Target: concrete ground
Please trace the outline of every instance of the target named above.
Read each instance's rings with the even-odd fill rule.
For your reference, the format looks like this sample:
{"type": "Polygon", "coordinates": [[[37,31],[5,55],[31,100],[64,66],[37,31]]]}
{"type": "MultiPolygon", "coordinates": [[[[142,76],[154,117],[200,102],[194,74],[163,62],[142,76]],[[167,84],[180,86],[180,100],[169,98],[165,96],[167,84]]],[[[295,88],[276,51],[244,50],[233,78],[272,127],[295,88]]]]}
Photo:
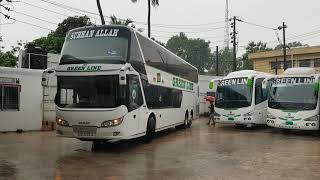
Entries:
{"type": "Polygon", "coordinates": [[[74,139],[57,138],[53,132],[35,132],[18,134],[14,133],[0,134],[0,179],[22,179],[39,180],[48,179],[63,180],[94,179],[117,180],[129,179],[146,180],[188,179],[192,180],[197,179],[238,179],[251,180],[262,179],[297,179],[320,180],[320,136],[315,132],[287,131],[268,128],[236,129],[231,125],[220,125],[208,127],[205,119],[196,120],[191,129],[177,131],[173,129],[159,133],[154,141],[148,144],[136,140],[107,145],[104,149],[98,152],[91,152],[91,143],[78,141],[74,139]]]}

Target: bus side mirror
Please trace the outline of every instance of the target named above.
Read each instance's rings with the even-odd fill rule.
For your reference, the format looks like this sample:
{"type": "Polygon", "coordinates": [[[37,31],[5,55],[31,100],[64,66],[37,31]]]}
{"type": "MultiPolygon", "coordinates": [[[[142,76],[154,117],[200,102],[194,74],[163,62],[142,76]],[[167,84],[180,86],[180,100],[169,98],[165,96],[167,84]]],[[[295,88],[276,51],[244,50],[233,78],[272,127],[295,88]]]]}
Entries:
{"type": "Polygon", "coordinates": [[[270,78],[265,78],[262,83],[262,87],[263,89],[267,89],[268,87],[269,82],[273,80],[275,78],[271,77],[268,77],[270,78]]]}
{"type": "Polygon", "coordinates": [[[120,70],[119,77],[119,83],[120,87],[122,85],[127,85],[126,74],[127,73],[123,70],[120,70]]]}

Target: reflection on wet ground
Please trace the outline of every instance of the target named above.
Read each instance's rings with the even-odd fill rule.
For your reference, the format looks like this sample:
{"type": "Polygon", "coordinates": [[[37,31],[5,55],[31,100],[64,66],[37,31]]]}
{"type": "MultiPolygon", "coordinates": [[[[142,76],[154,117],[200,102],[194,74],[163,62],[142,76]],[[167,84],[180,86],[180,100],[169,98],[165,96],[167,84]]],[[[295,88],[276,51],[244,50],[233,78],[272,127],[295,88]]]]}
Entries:
{"type": "Polygon", "coordinates": [[[58,180],[81,179],[108,179],[112,180],[133,179],[162,179],[252,179],[320,179],[320,136],[316,132],[289,131],[260,127],[247,129],[237,129],[230,125],[206,126],[206,119],[198,119],[193,125],[191,129],[178,131],[171,129],[157,134],[157,138],[153,142],[146,144],[139,139],[115,143],[107,143],[101,151],[91,152],[91,142],[83,142],[73,139],[57,138],[54,133],[48,133],[38,132],[19,134],[10,133],[6,134],[0,134],[0,178],[15,179],[54,179],[58,180]]]}

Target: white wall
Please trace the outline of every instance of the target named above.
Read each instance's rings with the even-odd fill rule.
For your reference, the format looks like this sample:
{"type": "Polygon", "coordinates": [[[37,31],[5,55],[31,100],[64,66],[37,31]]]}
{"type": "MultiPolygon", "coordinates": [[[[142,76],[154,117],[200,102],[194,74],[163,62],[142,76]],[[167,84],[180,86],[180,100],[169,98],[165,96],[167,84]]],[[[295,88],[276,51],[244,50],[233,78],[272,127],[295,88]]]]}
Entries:
{"type": "Polygon", "coordinates": [[[35,70],[15,68],[8,68],[0,67],[0,77],[18,78],[21,86],[20,99],[20,111],[0,111],[0,132],[9,131],[16,131],[17,129],[21,129],[26,131],[29,130],[41,130],[42,126],[42,115],[43,117],[42,110],[42,88],[41,84],[42,74],[43,71],[39,70],[35,70]]]}
{"type": "Polygon", "coordinates": [[[214,79],[220,79],[223,77],[215,76],[211,76],[199,75],[199,90],[200,94],[199,101],[199,114],[201,115],[207,112],[209,112],[209,108],[208,108],[210,104],[205,99],[207,92],[213,92],[213,90],[210,90],[209,87],[209,82],[214,79]]]}

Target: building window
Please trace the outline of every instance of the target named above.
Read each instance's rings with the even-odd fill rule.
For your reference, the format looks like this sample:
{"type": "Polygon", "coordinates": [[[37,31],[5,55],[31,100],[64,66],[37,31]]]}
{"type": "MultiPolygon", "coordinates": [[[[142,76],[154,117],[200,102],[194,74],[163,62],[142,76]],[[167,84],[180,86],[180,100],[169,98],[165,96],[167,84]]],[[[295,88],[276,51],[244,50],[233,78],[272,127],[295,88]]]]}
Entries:
{"type": "Polygon", "coordinates": [[[18,85],[1,85],[0,83],[0,109],[1,111],[14,110],[19,110],[20,92],[20,86],[18,85]]]}
{"type": "Polygon", "coordinates": [[[311,67],[311,60],[300,60],[299,63],[299,67],[311,67]]]}
{"type": "Polygon", "coordinates": [[[290,60],[288,61],[286,61],[286,68],[292,68],[292,61],[290,60]]]}
{"type": "Polygon", "coordinates": [[[281,69],[282,62],[280,61],[276,62],[271,62],[271,68],[272,70],[277,69],[281,69]]]}
{"type": "Polygon", "coordinates": [[[320,59],[315,59],[314,62],[314,67],[320,67],[320,59]]]}

